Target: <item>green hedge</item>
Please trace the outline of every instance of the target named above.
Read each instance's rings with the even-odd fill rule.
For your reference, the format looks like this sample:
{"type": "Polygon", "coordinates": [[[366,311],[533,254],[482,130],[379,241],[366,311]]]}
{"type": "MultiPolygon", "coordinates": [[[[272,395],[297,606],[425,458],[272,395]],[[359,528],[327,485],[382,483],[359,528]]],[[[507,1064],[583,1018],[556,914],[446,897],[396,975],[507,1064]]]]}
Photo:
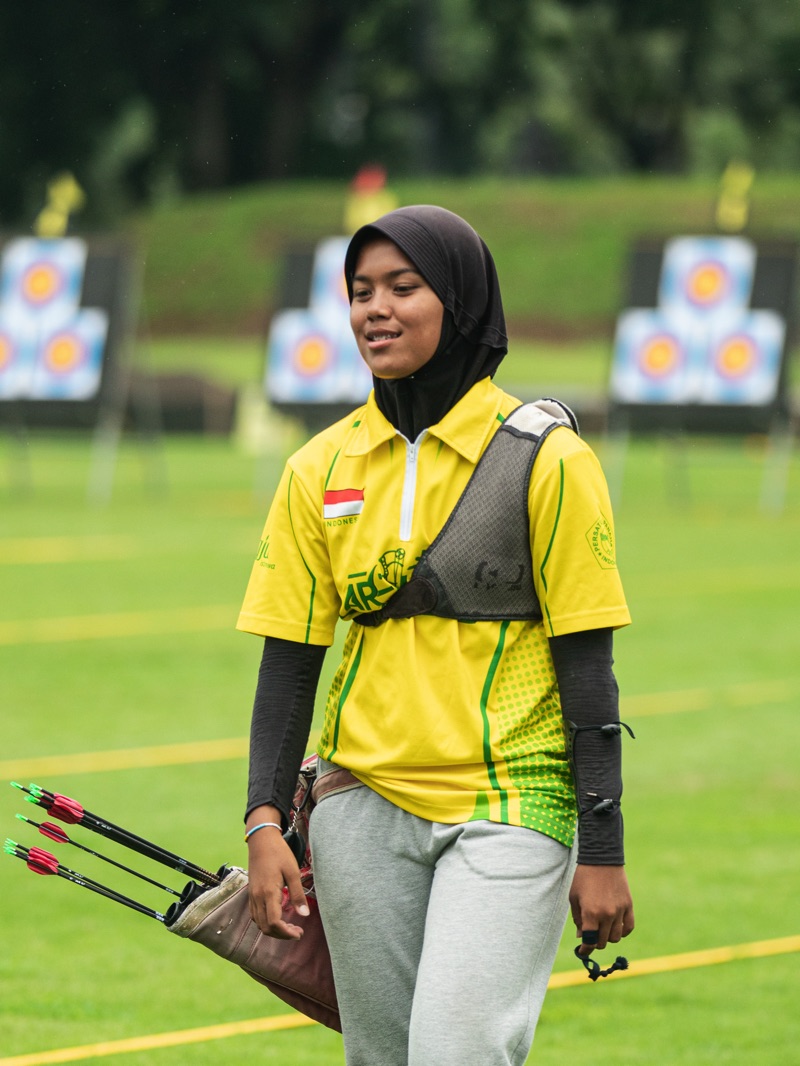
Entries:
{"type": "MultiPolygon", "coordinates": [[[[485,237],[497,260],[509,322],[519,334],[552,338],[603,335],[616,314],[621,298],[629,240],[638,235],[712,231],[716,184],[713,180],[658,178],[503,181],[497,179],[402,182],[393,187],[400,203],[438,203],[464,215],[485,237]]],[[[285,247],[291,242],[308,241],[341,232],[347,187],[332,183],[297,182],[257,186],[190,197],[130,220],[127,229],[135,235],[145,259],[144,289],[146,318],[155,333],[254,333],[264,329],[273,306],[285,247]]],[[[751,219],[754,235],[800,236],[800,177],[756,178],[751,219]]]]}

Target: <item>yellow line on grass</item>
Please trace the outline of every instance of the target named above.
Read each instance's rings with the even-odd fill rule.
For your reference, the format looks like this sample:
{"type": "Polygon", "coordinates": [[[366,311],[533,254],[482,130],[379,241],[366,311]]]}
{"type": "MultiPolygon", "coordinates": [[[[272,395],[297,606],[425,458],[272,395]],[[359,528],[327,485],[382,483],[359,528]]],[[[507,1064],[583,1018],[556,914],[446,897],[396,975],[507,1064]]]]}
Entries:
{"type": "MultiPolygon", "coordinates": [[[[37,757],[0,761],[0,779],[13,779],[52,775],[78,774],[239,759],[247,757],[249,744],[246,736],[126,749],[37,757]]],[[[318,729],[309,736],[309,750],[315,748],[320,735],[318,729]]]]}
{"type": "Polygon", "coordinates": [[[242,758],[247,755],[248,743],[245,736],[215,740],[198,741],[146,747],[37,757],[0,761],[0,778],[34,777],[48,775],[76,774],[217,761],[242,758]]]}
{"type": "Polygon", "coordinates": [[[0,1066],[46,1066],[120,1054],[180,1046],[236,1036],[317,1025],[312,1019],[300,1014],[245,1020],[238,1022],[111,1041],[38,1053],[26,1054],[0,1059],[0,1066]]]}
{"type": "Polygon", "coordinates": [[[127,612],[5,622],[0,622],[0,645],[17,645],[101,639],[108,638],[234,629],[238,608],[234,606],[197,606],[199,607],[127,612]]]}
{"type": "Polygon", "coordinates": [[[90,561],[127,558],[135,554],[135,542],[133,538],[124,536],[108,536],[96,535],[81,537],[60,537],[4,538],[0,541],[0,565],[10,565],[90,561]]]}
{"type": "MultiPolygon", "coordinates": [[[[318,1024],[301,1014],[289,1014],[131,1038],[35,1053],[26,1054],[0,1059],[0,1066],[47,1066],[115,1055],[199,1043],[236,1036],[304,1027],[318,1024]]],[[[748,959],[763,958],[800,951],[800,935],[635,961],[628,970],[615,973],[609,980],[616,980],[703,967],[748,959]]],[[[552,975],[548,985],[549,990],[588,984],[587,974],[581,969],[552,975]]]]}

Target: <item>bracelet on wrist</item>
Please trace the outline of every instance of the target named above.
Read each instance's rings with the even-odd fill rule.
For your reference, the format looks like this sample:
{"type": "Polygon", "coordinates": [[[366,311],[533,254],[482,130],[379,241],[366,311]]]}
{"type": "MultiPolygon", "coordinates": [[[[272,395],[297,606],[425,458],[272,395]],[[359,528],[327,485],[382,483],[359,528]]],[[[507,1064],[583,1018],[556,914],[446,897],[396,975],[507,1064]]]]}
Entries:
{"type": "Polygon", "coordinates": [[[247,830],[244,837],[246,843],[252,835],[259,830],[264,828],[271,827],[277,828],[278,830],[282,831],[282,827],[279,823],[269,822],[264,822],[258,824],[247,830]]]}

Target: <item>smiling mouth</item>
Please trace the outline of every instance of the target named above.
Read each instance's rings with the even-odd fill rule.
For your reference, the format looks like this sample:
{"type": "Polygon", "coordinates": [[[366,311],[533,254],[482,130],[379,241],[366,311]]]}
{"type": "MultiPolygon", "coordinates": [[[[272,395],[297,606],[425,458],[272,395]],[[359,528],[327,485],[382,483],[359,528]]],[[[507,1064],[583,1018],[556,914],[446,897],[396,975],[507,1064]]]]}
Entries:
{"type": "Polygon", "coordinates": [[[369,343],[378,343],[395,339],[400,335],[399,333],[381,330],[382,331],[370,331],[365,334],[366,338],[369,343]]]}

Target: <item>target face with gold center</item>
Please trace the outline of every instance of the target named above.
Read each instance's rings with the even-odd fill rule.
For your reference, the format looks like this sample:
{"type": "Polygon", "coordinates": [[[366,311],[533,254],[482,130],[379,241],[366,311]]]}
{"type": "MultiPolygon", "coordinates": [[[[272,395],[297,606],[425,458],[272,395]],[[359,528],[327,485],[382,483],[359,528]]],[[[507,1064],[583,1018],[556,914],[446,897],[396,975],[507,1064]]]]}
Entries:
{"type": "Polygon", "coordinates": [[[683,354],[681,345],[675,336],[665,333],[657,333],[643,342],[638,353],[639,366],[644,374],[656,380],[665,378],[679,370],[683,354]]]}
{"type": "Polygon", "coordinates": [[[698,307],[705,309],[717,305],[723,301],[731,285],[731,278],[724,264],[711,260],[707,260],[700,263],[688,272],[686,279],[686,292],[688,300],[698,307]]]}
{"type": "Polygon", "coordinates": [[[611,391],[616,398],[628,403],[673,403],[684,402],[689,398],[697,377],[697,356],[691,324],[685,320],[674,321],[657,311],[648,309],[632,309],[622,314],[618,321],[615,343],[615,356],[612,368],[611,391]]]}
{"type": "Polygon", "coordinates": [[[299,375],[312,377],[321,374],[330,365],[333,353],[330,339],[318,334],[312,334],[299,339],[293,354],[293,364],[299,375]]]}
{"type": "Polygon", "coordinates": [[[41,337],[31,387],[31,397],[37,399],[87,400],[95,396],[100,387],[104,349],[107,337],[108,319],[106,312],[95,308],[79,309],[69,321],[44,333],[41,337]]]}
{"type": "Polygon", "coordinates": [[[79,306],[88,249],[84,241],[74,238],[48,240],[32,238],[21,238],[9,242],[4,249],[1,263],[0,301],[3,307],[13,313],[25,315],[39,315],[51,322],[66,318],[79,306]]]}
{"type": "Polygon", "coordinates": [[[86,346],[80,338],[70,331],[62,331],[50,339],[43,350],[43,363],[49,373],[56,375],[69,374],[80,366],[85,360],[87,356],[86,346]]]}
{"type": "Polygon", "coordinates": [[[279,312],[272,320],[268,342],[265,386],[268,395],[274,403],[322,403],[348,401],[362,402],[368,394],[372,381],[363,364],[349,326],[349,316],[329,309],[326,313],[313,309],[292,309],[279,312]]]}
{"type": "Polygon", "coordinates": [[[699,397],[700,402],[714,404],[762,405],[772,402],[777,394],[786,329],[785,322],[776,312],[759,310],[748,312],[729,322],[720,322],[712,328],[709,339],[709,358],[699,397]]]}
{"type": "Polygon", "coordinates": [[[737,237],[684,237],[670,240],[665,247],[659,289],[659,307],[671,313],[738,313],[748,305],[752,289],[757,252],[751,241],[737,237]]]}
{"type": "Polygon", "coordinates": [[[64,281],[63,275],[52,263],[46,262],[34,263],[21,277],[21,288],[24,299],[33,307],[43,306],[52,301],[59,293],[63,287],[64,281]]]}

